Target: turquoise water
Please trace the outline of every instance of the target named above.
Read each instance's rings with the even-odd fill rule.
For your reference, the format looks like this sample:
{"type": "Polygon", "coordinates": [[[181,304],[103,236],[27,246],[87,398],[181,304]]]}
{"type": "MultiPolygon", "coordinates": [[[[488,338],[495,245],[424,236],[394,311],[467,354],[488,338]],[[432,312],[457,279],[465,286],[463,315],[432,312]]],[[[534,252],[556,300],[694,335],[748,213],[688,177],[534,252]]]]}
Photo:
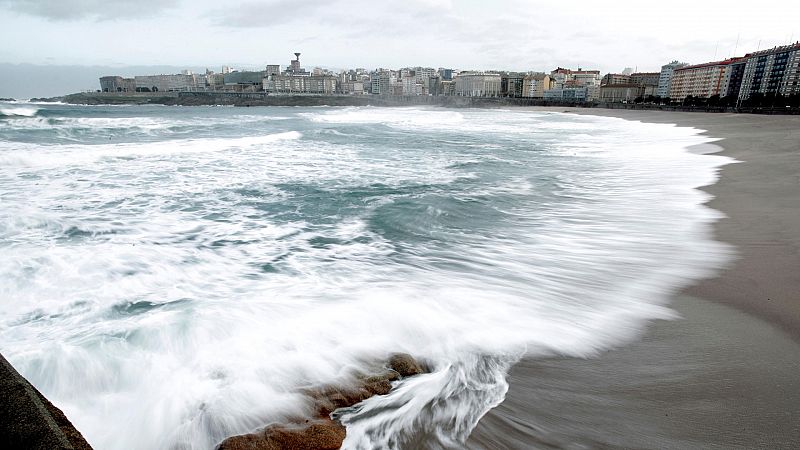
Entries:
{"type": "Polygon", "coordinates": [[[220,440],[305,411],[309,406],[299,391],[306,386],[346,380],[352,372],[399,350],[429,360],[433,373],[404,381],[391,395],[372,399],[339,417],[348,427],[347,448],[399,447],[422,440],[430,447],[459,447],[483,413],[504,399],[507,369],[522,356],[566,355],[588,357],[636,338],[649,320],[673,317],[666,303],[670,293],[723,264],[727,249],[709,238],[709,226],[719,215],[701,205],[709,196],[695,188],[712,183],[727,158],[688,152],[687,147],[712,141],[695,129],[595,117],[520,110],[451,110],[436,108],[256,108],[0,104],[0,352],[67,414],[96,449],[211,448],[220,440]]]}

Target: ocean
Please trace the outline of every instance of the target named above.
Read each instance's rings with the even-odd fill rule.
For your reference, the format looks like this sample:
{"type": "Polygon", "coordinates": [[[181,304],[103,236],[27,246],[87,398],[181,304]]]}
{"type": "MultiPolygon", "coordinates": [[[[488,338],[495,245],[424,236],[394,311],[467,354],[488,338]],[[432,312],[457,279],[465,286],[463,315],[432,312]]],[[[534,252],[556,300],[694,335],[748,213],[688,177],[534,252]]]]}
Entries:
{"type": "Polygon", "coordinates": [[[96,449],[210,449],[224,438],[308,412],[304,388],[339,382],[395,352],[407,352],[431,365],[431,373],[402,380],[388,396],[374,397],[337,415],[348,428],[344,448],[461,448],[480,418],[505,398],[508,370],[522,358],[543,358],[555,355],[588,358],[638,339],[651,320],[676,318],[669,306],[670,295],[723,266],[731,250],[711,238],[711,225],[721,214],[702,205],[710,196],[697,188],[713,183],[728,158],[695,150],[713,140],[694,128],[531,110],[413,108],[88,106],[0,102],[0,352],[66,415],[96,449]]]}

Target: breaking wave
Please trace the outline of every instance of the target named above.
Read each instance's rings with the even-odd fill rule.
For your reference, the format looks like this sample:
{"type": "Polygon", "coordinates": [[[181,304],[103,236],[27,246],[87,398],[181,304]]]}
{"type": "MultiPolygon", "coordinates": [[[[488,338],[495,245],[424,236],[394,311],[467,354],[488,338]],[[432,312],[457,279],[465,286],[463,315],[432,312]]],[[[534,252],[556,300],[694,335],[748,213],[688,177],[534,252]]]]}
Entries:
{"type": "Polygon", "coordinates": [[[36,129],[25,123],[0,127],[0,299],[0,340],[5,356],[68,416],[96,449],[209,449],[224,438],[305,412],[311,407],[300,392],[308,386],[342,381],[392,352],[403,350],[427,361],[434,371],[400,382],[392,393],[336,413],[348,428],[345,448],[459,448],[483,414],[504,399],[508,369],[522,356],[566,355],[588,357],[636,338],[650,320],[674,317],[666,302],[672,292],[724,263],[728,249],[710,239],[709,226],[720,215],[702,205],[709,196],[695,188],[712,183],[727,157],[688,153],[686,147],[711,141],[695,129],[542,112],[408,108],[250,108],[247,120],[234,108],[75,107],[56,105],[48,115],[69,118],[66,133],[56,127],[36,129]],[[124,122],[162,127],[173,132],[145,136],[124,122]],[[75,142],[79,126],[88,130],[75,142]]]}

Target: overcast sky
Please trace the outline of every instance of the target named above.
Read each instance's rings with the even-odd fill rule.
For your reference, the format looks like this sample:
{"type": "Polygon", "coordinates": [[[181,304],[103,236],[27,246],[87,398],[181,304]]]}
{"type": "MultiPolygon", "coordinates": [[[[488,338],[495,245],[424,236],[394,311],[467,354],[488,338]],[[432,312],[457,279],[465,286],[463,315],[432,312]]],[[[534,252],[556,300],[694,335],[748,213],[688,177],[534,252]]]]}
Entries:
{"type": "Polygon", "coordinates": [[[606,72],[638,67],[639,71],[656,71],[671,59],[700,63],[800,40],[800,1],[739,2],[731,0],[684,0],[629,2],[629,6],[609,7],[603,1],[557,0],[506,0],[501,2],[469,0],[181,0],[0,0],[0,63],[97,66],[158,65],[219,68],[224,64],[240,68],[260,68],[269,63],[286,65],[295,51],[302,52],[302,66],[392,68],[416,65],[468,69],[551,70],[558,66],[593,68],[606,72]]]}

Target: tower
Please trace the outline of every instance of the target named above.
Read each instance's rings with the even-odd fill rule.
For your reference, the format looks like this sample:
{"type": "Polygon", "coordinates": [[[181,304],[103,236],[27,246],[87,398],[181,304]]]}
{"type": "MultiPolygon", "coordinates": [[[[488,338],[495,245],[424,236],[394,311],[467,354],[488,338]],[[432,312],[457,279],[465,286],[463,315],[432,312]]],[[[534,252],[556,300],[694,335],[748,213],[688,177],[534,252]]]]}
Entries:
{"type": "Polygon", "coordinates": [[[297,74],[301,72],[300,63],[299,58],[301,53],[297,52],[293,54],[296,56],[296,59],[291,61],[290,64],[290,69],[292,73],[297,74]]]}

